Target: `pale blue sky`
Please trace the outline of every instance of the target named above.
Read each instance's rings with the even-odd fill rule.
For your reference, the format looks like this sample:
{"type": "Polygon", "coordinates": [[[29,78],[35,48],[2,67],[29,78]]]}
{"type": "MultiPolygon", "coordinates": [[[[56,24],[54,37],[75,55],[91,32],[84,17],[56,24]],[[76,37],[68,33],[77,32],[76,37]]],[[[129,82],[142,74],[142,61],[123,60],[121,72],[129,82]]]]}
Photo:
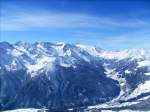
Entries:
{"type": "Polygon", "coordinates": [[[115,0],[70,0],[1,0],[1,7],[0,32],[1,30],[0,37],[0,41],[7,41],[13,43],[17,41],[23,41],[30,42],[41,41],[58,42],[77,43],[95,45],[101,47],[105,49],[111,49],[115,50],[133,48],[150,48],[150,43],[149,45],[150,39],[150,2],[147,0],[121,0],[123,1],[115,0]]]}

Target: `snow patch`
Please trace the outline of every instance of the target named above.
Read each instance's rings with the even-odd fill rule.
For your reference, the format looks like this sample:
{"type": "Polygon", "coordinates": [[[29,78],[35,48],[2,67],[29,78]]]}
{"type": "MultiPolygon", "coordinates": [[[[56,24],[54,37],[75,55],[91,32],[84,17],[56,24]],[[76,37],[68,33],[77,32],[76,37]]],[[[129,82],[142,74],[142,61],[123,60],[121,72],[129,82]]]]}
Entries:
{"type": "Polygon", "coordinates": [[[59,57],[60,56],[64,56],[64,52],[63,49],[65,45],[66,44],[62,43],[60,44],[52,45],[51,47],[55,49],[59,57]]]}
{"type": "Polygon", "coordinates": [[[150,61],[146,60],[144,61],[142,61],[138,62],[138,67],[150,66],[150,61]]]}
{"type": "Polygon", "coordinates": [[[100,56],[100,54],[96,49],[94,46],[87,45],[77,44],[76,46],[80,48],[80,49],[85,51],[89,53],[90,55],[95,56],[100,56]]]}
{"type": "Polygon", "coordinates": [[[45,55],[45,57],[38,59],[37,59],[35,64],[29,64],[31,63],[26,64],[26,66],[28,69],[28,73],[31,73],[32,75],[32,77],[36,75],[37,73],[36,72],[43,68],[48,68],[48,70],[52,70],[53,68],[53,64],[56,58],[54,57],[46,57],[45,55]]]}
{"type": "Polygon", "coordinates": [[[68,68],[66,67],[71,67],[71,65],[69,64],[64,63],[60,63],[60,66],[64,67],[68,68]]]}
{"type": "Polygon", "coordinates": [[[126,75],[127,74],[130,74],[132,72],[128,70],[125,70],[126,75]]]}
{"type": "Polygon", "coordinates": [[[11,52],[12,56],[17,57],[23,54],[19,51],[15,49],[14,48],[11,52]]]}
{"type": "Polygon", "coordinates": [[[145,75],[150,76],[150,72],[146,73],[145,74],[145,75]]]}
{"type": "Polygon", "coordinates": [[[132,98],[136,97],[137,96],[143,94],[141,93],[145,93],[150,92],[150,80],[146,81],[138,86],[129,96],[125,98],[126,100],[132,98]]]}

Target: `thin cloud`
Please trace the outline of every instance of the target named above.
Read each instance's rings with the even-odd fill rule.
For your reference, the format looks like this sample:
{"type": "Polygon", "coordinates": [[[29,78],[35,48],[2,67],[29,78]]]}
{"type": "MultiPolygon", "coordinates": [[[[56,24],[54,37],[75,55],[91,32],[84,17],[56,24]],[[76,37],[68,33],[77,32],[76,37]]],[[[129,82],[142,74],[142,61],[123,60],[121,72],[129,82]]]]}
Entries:
{"type": "Polygon", "coordinates": [[[133,34],[131,33],[119,35],[120,36],[107,37],[104,39],[102,40],[104,41],[98,41],[98,43],[96,44],[100,45],[104,46],[104,45],[108,47],[109,48],[117,49],[119,45],[120,47],[120,48],[124,49],[133,48],[150,48],[149,44],[150,38],[149,30],[148,32],[146,32],[140,31],[142,32],[137,32],[133,34]]]}
{"type": "Polygon", "coordinates": [[[41,28],[81,28],[110,28],[117,28],[121,27],[132,28],[137,28],[150,26],[150,24],[146,21],[141,20],[137,19],[133,20],[115,20],[114,18],[102,17],[90,15],[75,13],[52,13],[42,12],[38,12],[30,13],[24,12],[22,13],[14,14],[10,16],[4,15],[2,15],[1,20],[1,30],[4,31],[23,30],[29,30],[41,28]]]}
{"type": "Polygon", "coordinates": [[[150,38],[150,33],[148,29],[147,30],[134,32],[134,34],[132,31],[127,33],[123,33],[119,35],[120,34],[116,35],[108,36],[104,35],[106,36],[99,34],[98,35],[91,33],[91,34],[88,32],[90,36],[86,36],[86,33],[84,34],[79,35],[78,42],[85,43],[83,42],[88,42],[89,44],[93,44],[102,48],[105,48],[111,50],[117,50],[118,48],[122,49],[135,48],[150,48],[149,44],[150,38]]]}

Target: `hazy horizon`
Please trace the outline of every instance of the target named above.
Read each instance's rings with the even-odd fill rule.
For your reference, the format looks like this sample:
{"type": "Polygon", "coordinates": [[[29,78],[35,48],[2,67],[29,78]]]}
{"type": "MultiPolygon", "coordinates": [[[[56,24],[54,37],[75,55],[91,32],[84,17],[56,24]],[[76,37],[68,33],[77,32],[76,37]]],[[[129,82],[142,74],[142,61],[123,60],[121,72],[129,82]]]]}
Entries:
{"type": "Polygon", "coordinates": [[[134,48],[150,48],[150,13],[150,2],[146,0],[140,0],[142,1],[137,0],[131,1],[125,0],[121,1],[115,0],[109,0],[105,1],[97,0],[39,0],[38,2],[35,0],[22,1],[16,0],[10,1],[12,0],[1,0],[1,26],[0,30],[1,32],[0,37],[0,41],[6,41],[12,43],[19,41],[30,42],[35,42],[40,41],[56,43],[56,42],[75,43],[98,46],[98,47],[110,50],[118,50],[134,48]]]}

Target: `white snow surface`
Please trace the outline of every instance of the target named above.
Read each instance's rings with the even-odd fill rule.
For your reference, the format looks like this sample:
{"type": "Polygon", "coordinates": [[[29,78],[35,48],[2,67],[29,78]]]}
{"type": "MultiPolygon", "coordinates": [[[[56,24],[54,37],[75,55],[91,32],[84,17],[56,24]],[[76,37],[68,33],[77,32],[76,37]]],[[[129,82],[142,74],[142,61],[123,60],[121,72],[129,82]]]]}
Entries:
{"type": "Polygon", "coordinates": [[[150,72],[146,73],[145,74],[145,75],[150,76],[150,72]]]}
{"type": "MultiPolygon", "coordinates": [[[[24,108],[22,109],[18,109],[12,110],[2,111],[5,112],[37,112],[43,109],[28,108],[24,108]]],[[[42,112],[46,112],[46,108],[45,110],[44,108],[42,112]]]]}
{"type": "Polygon", "coordinates": [[[150,66],[150,61],[149,60],[146,60],[138,62],[138,67],[150,66]]]}
{"type": "Polygon", "coordinates": [[[37,60],[35,64],[33,64],[33,65],[28,63],[24,65],[28,68],[28,72],[32,74],[31,75],[32,77],[38,74],[36,72],[44,68],[47,68],[47,70],[53,70],[53,62],[55,61],[55,57],[46,57],[45,55],[45,57],[38,59],[37,60]]]}
{"type": "MultiPolygon", "coordinates": [[[[6,56],[7,55],[11,56],[10,60],[15,60],[15,59],[19,62],[15,62],[9,61],[12,63],[6,63],[6,66],[11,69],[12,68],[17,68],[19,63],[21,62],[21,64],[22,68],[27,67],[25,68],[29,69],[29,72],[33,72],[40,69],[45,67],[45,66],[54,62],[53,60],[54,56],[55,58],[62,57],[73,57],[71,56],[75,54],[74,53],[81,58],[90,63],[90,57],[87,55],[85,54],[87,53],[92,56],[99,57],[97,58],[113,59],[117,59],[119,60],[127,58],[140,59],[147,59],[138,63],[139,65],[138,67],[146,66],[150,66],[150,61],[146,60],[149,59],[150,59],[150,49],[134,49],[119,51],[106,51],[98,48],[94,46],[85,45],[81,44],[73,45],[73,47],[77,47],[76,49],[68,48],[67,48],[66,52],[64,49],[67,44],[66,44],[62,42],[55,44],[48,43],[50,44],[46,45],[45,44],[47,43],[41,42],[32,44],[23,42],[20,42],[16,44],[12,44],[13,48],[11,49],[9,48],[8,47],[6,56]],[[49,49],[54,49],[51,51],[49,51],[49,49]],[[16,67],[9,67],[10,65],[16,67]],[[82,53],[85,52],[84,54],[82,53]]],[[[18,68],[21,69],[21,67],[18,68]]]]}
{"type": "MultiPolygon", "coordinates": [[[[142,111],[132,110],[121,110],[116,112],[144,112],[146,111],[142,111]]],[[[115,112],[117,111],[109,110],[103,110],[100,112],[115,112]]],[[[149,112],[148,110],[147,112],[149,112]]]]}
{"type": "Polygon", "coordinates": [[[150,80],[147,80],[149,81],[145,81],[144,83],[138,85],[138,87],[127,97],[124,99],[128,99],[133,98],[137,96],[143,94],[141,93],[145,93],[150,92],[150,80]]]}
{"type": "Polygon", "coordinates": [[[78,44],[76,46],[83,50],[88,52],[90,54],[96,56],[100,56],[101,54],[101,52],[98,52],[96,49],[96,47],[88,45],[78,44]]]}
{"type": "Polygon", "coordinates": [[[127,70],[125,70],[126,75],[127,74],[131,73],[131,71],[127,70]]]}

